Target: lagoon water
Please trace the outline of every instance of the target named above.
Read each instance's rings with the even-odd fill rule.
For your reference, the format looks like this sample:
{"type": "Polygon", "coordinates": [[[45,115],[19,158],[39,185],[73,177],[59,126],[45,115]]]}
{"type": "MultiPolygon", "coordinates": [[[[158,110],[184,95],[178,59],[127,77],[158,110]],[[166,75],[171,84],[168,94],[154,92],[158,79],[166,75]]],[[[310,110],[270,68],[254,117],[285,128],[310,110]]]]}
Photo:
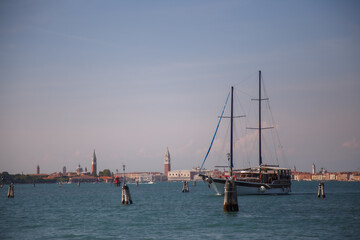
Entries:
{"type": "Polygon", "coordinates": [[[75,184],[65,184],[61,187],[55,184],[19,185],[15,185],[15,198],[7,199],[7,185],[0,189],[0,239],[346,239],[360,239],[360,182],[325,182],[326,199],[317,198],[317,182],[292,182],[292,194],[284,196],[239,196],[239,213],[224,213],[222,209],[223,201],[223,196],[217,196],[202,182],[198,182],[196,187],[190,184],[190,193],[181,193],[182,183],[178,182],[164,182],[151,185],[147,184],[129,185],[134,204],[130,205],[121,205],[121,188],[104,183],[96,184],[83,184],[79,187],[75,184]]]}

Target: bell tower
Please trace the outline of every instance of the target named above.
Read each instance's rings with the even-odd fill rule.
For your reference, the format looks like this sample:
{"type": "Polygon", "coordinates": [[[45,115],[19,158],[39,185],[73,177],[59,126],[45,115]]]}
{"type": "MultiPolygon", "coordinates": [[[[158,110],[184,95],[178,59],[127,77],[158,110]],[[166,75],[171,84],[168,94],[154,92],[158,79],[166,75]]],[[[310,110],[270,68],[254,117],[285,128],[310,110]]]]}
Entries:
{"type": "Polygon", "coordinates": [[[168,147],[167,148],[164,159],[164,173],[166,177],[168,176],[168,172],[171,170],[170,163],[170,155],[168,147]]]}
{"type": "Polygon", "coordinates": [[[92,160],[92,175],[95,176],[97,175],[97,160],[95,152],[95,151],[94,149],[92,160]]]}

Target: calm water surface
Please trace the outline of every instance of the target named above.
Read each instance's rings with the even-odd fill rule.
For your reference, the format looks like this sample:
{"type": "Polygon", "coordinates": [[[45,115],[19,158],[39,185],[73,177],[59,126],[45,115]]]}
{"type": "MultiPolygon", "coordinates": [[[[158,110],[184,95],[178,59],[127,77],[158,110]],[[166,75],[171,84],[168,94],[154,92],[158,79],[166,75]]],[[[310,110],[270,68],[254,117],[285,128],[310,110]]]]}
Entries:
{"type": "Polygon", "coordinates": [[[121,188],[112,186],[108,184],[83,184],[79,187],[75,184],[65,184],[61,187],[55,184],[21,185],[15,185],[15,199],[7,199],[8,186],[4,186],[0,191],[0,239],[161,239],[311,239],[359,239],[360,233],[360,182],[325,182],[326,199],[317,199],[317,182],[293,182],[291,194],[286,196],[242,196],[238,198],[240,211],[236,213],[224,213],[222,209],[223,196],[215,196],[205,183],[199,182],[196,187],[190,185],[190,193],[181,193],[182,183],[176,182],[171,183],[164,182],[151,185],[141,184],[137,187],[129,183],[134,205],[121,205],[121,188]]]}

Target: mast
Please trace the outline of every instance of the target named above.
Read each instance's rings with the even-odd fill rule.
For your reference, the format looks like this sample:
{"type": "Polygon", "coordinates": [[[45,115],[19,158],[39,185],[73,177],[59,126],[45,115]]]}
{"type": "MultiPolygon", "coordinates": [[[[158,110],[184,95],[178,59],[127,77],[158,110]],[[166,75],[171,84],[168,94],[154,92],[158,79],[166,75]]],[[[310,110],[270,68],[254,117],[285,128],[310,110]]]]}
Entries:
{"type": "Polygon", "coordinates": [[[262,158],[261,141],[261,99],[262,101],[261,96],[261,69],[259,72],[259,166],[263,165],[262,164],[262,158]]]}
{"type": "Polygon", "coordinates": [[[230,167],[229,165],[230,169],[230,177],[232,176],[233,162],[233,85],[231,88],[231,114],[230,119],[231,123],[230,132],[230,167]]]}
{"type": "Polygon", "coordinates": [[[259,166],[263,165],[262,164],[262,144],[261,131],[264,129],[270,129],[274,127],[262,127],[261,124],[261,101],[266,100],[270,100],[267,98],[261,98],[261,69],[259,72],[259,98],[257,99],[250,99],[252,100],[259,101],[259,111],[258,128],[255,128],[249,127],[246,129],[258,129],[259,133],[259,166]]]}

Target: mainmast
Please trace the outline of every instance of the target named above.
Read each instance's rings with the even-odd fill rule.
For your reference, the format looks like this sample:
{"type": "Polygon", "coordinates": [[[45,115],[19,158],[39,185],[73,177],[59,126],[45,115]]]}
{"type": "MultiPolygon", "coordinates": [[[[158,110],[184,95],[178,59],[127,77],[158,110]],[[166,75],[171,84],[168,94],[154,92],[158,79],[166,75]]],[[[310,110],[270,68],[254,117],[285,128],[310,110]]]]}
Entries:
{"type": "Polygon", "coordinates": [[[231,111],[230,122],[231,120],[230,129],[230,167],[230,177],[232,176],[233,162],[233,85],[231,88],[231,111]]]}
{"type": "Polygon", "coordinates": [[[261,98],[261,71],[259,71],[259,99],[252,99],[254,100],[258,100],[259,102],[259,124],[258,128],[259,132],[259,166],[261,166],[263,161],[262,160],[262,138],[261,131],[264,129],[271,129],[274,127],[262,127],[261,122],[262,124],[261,115],[261,102],[264,100],[269,100],[269,98],[261,98]]]}
{"type": "Polygon", "coordinates": [[[259,71],[259,166],[263,165],[262,164],[262,158],[261,141],[261,100],[262,102],[261,95],[261,71],[259,71]]]}
{"type": "Polygon", "coordinates": [[[246,129],[258,129],[259,133],[259,166],[263,165],[262,164],[262,138],[261,131],[264,129],[269,129],[274,127],[262,127],[261,124],[261,101],[266,100],[270,100],[267,98],[262,99],[261,96],[261,71],[259,71],[259,98],[257,99],[250,99],[252,100],[259,101],[259,111],[258,128],[253,128],[251,127],[246,129]]]}

